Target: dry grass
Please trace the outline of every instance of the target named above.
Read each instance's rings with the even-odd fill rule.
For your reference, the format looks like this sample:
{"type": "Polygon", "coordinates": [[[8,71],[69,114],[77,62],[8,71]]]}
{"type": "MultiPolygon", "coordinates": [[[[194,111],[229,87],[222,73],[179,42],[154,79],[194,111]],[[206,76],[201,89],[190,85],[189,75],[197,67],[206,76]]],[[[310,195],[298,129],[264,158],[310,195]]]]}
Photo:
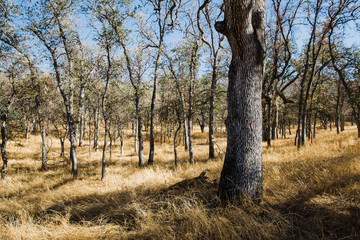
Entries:
{"type": "MultiPolygon", "coordinates": [[[[6,184],[1,184],[0,193],[0,239],[7,239],[360,239],[360,142],[356,137],[355,128],[349,126],[346,131],[337,136],[335,132],[320,132],[314,142],[298,151],[293,145],[293,138],[274,141],[272,148],[264,148],[264,200],[260,205],[249,202],[226,205],[221,204],[216,196],[218,180],[222,165],[222,155],[214,160],[207,160],[207,135],[199,132],[195,133],[195,165],[187,164],[187,154],[183,149],[183,145],[179,147],[180,166],[175,170],[173,166],[173,156],[172,145],[164,144],[156,147],[155,165],[139,169],[137,165],[137,157],[133,150],[133,139],[126,139],[125,153],[121,156],[117,145],[111,160],[108,161],[106,181],[100,181],[101,162],[101,152],[88,154],[88,145],[78,148],[79,166],[79,178],[73,181],[68,160],[59,158],[60,149],[57,139],[53,137],[48,171],[41,171],[40,136],[33,136],[28,140],[18,140],[8,144],[9,160],[8,179],[6,184]],[[204,169],[207,173],[208,179],[195,179],[204,169]]],[[[226,144],[225,138],[217,138],[219,154],[224,152],[226,144]]],[[[145,153],[148,151],[146,142],[145,153]]]]}

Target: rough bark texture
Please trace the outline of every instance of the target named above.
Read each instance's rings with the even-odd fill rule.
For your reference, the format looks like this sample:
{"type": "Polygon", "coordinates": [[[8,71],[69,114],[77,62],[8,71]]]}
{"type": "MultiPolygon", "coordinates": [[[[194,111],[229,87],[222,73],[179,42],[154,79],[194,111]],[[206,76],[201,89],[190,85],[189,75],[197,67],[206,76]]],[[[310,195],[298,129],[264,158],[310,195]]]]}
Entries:
{"type": "Polygon", "coordinates": [[[228,90],[228,116],[226,120],[227,132],[227,146],[225,159],[219,186],[219,192],[221,199],[235,200],[242,197],[253,198],[261,197],[262,187],[262,115],[261,96],[264,64],[265,52],[264,36],[265,26],[265,0],[224,0],[225,8],[225,20],[222,22],[217,22],[215,26],[218,31],[226,35],[232,50],[232,58],[228,77],[229,81],[228,90]]]}

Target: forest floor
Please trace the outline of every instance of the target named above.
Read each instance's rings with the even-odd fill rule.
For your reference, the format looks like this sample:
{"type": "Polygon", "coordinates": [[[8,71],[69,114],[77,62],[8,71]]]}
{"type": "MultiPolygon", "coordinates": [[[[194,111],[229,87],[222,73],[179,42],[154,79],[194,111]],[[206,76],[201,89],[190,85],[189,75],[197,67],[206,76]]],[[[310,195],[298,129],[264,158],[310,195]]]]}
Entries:
{"type": "MultiPolygon", "coordinates": [[[[271,148],[263,147],[264,190],[262,203],[258,204],[245,201],[235,204],[222,204],[217,197],[217,189],[226,143],[225,135],[216,136],[218,157],[212,161],[208,159],[207,133],[194,132],[195,145],[194,150],[196,163],[192,165],[187,163],[187,154],[183,146],[179,146],[180,166],[174,170],[173,158],[173,146],[169,144],[156,145],[155,165],[137,168],[137,156],[133,149],[133,138],[126,138],[124,155],[120,155],[119,146],[116,145],[110,161],[108,153],[106,181],[100,181],[101,173],[101,146],[97,153],[93,152],[89,155],[87,143],[78,149],[79,175],[75,181],[70,173],[71,167],[67,158],[60,158],[60,144],[56,137],[49,138],[49,166],[47,171],[39,171],[41,164],[41,137],[32,135],[29,140],[19,139],[9,142],[7,147],[9,162],[6,183],[0,184],[0,239],[360,239],[360,142],[356,136],[356,127],[347,126],[345,131],[338,135],[333,131],[319,131],[314,142],[298,150],[293,146],[294,134],[288,138],[274,141],[271,148]],[[204,170],[208,178],[198,177],[204,170]]],[[[148,142],[145,142],[145,157],[148,151],[148,142]]]]}

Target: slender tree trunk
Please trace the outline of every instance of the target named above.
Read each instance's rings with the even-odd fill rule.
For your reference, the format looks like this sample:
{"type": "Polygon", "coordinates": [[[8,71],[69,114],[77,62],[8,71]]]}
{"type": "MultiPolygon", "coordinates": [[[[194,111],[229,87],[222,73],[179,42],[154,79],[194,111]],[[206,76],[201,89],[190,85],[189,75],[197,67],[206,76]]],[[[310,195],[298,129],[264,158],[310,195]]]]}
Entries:
{"type": "Polygon", "coordinates": [[[139,166],[139,167],[143,167],[145,164],[143,148],[143,144],[142,129],[142,119],[140,115],[138,117],[138,145],[139,143],[138,150],[139,166]]]}
{"type": "Polygon", "coordinates": [[[270,97],[268,100],[267,98],[267,115],[266,134],[267,146],[270,147],[271,145],[271,114],[272,108],[271,110],[272,102],[270,97]]]}
{"type": "Polygon", "coordinates": [[[265,0],[248,1],[244,0],[240,1],[224,0],[225,8],[225,21],[216,23],[215,26],[218,31],[226,35],[232,50],[232,58],[229,70],[228,79],[229,79],[227,100],[228,102],[228,115],[226,120],[227,134],[227,145],[224,165],[221,174],[219,189],[220,198],[225,199],[234,200],[242,197],[257,198],[261,197],[262,189],[262,101],[261,97],[264,67],[265,51],[265,0]]]}
{"type": "MultiPolygon", "coordinates": [[[[189,96],[189,108],[188,125],[189,143],[189,163],[192,164],[194,163],[193,144],[192,133],[192,108],[191,104],[192,100],[192,97],[189,96]]],[[[191,93],[188,94],[192,95],[191,93]]]]}
{"type": "Polygon", "coordinates": [[[104,139],[104,143],[102,155],[102,162],[101,179],[102,181],[105,180],[106,174],[105,170],[106,166],[106,152],[108,137],[108,122],[106,118],[104,120],[105,124],[105,128],[104,133],[105,134],[104,139]]]}
{"type": "Polygon", "coordinates": [[[178,164],[177,148],[176,139],[177,139],[177,135],[180,129],[181,129],[181,124],[182,126],[181,122],[180,122],[178,127],[175,132],[173,144],[174,154],[174,159],[175,169],[177,168],[178,164]]]}
{"type": "Polygon", "coordinates": [[[1,134],[1,144],[0,146],[2,159],[3,163],[1,171],[1,178],[3,183],[7,182],[6,181],[6,173],[7,165],[8,161],[6,155],[6,143],[7,139],[6,132],[6,117],[2,117],[1,134]]]}
{"type": "Polygon", "coordinates": [[[186,152],[189,148],[189,132],[188,123],[186,117],[185,108],[186,110],[184,97],[182,92],[180,92],[180,96],[182,105],[183,113],[184,129],[184,147],[186,152]]]}
{"type": "Polygon", "coordinates": [[[112,159],[112,153],[113,141],[113,137],[110,133],[109,131],[109,135],[108,133],[109,137],[109,139],[110,143],[109,145],[110,157],[109,155],[110,159],[110,163],[112,159]]]}
{"type": "Polygon", "coordinates": [[[155,68],[153,82],[153,92],[151,101],[150,116],[150,144],[149,155],[148,164],[152,165],[154,161],[155,139],[154,127],[155,109],[155,104],[157,88],[157,78],[160,58],[161,52],[162,43],[162,39],[161,37],[155,64],[155,68]]]}
{"type": "Polygon", "coordinates": [[[142,118],[140,112],[140,101],[139,96],[137,91],[136,89],[135,95],[136,107],[137,122],[138,146],[138,151],[139,167],[144,167],[145,163],[144,157],[143,146],[142,126],[142,118]]]}
{"type": "Polygon", "coordinates": [[[76,178],[77,178],[78,171],[77,162],[76,148],[77,146],[77,139],[76,128],[74,123],[70,123],[72,124],[69,124],[70,144],[70,159],[72,163],[72,169],[73,177],[76,178]]]}
{"type": "Polygon", "coordinates": [[[124,151],[124,141],[123,134],[121,131],[120,136],[120,154],[122,155],[124,151]]]}
{"type": "Polygon", "coordinates": [[[47,168],[47,137],[45,124],[43,119],[41,117],[39,121],[39,122],[41,134],[42,142],[42,163],[41,170],[46,170],[47,168]]]}
{"type": "Polygon", "coordinates": [[[274,120],[273,118],[272,124],[271,139],[274,140],[278,138],[278,104],[276,96],[275,99],[275,108],[273,114],[274,120]]]}
{"type": "Polygon", "coordinates": [[[25,137],[26,141],[29,137],[30,129],[30,121],[28,118],[26,121],[25,137]]]}
{"type": "Polygon", "coordinates": [[[99,143],[99,137],[100,121],[100,117],[99,102],[98,105],[96,108],[94,118],[95,118],[94,125],[94,142],[93,146],[96,152],[98,151],[99,146],[98,141],[99,143]]]}
{"type": "Polygon", "coordinates": [[[314,140],[316,136],[316,129],[317,117],[317,113],[315,113],[313,127],[313,136],[314,140]]]}
{"type": "Polygon", "coordinates": [[[84,102],[85,92],[85,88],[82,83],[80,88],[79,103],[79,110],[78,115],[79,113],[78,120],[79,124],[81,124],[77,127],[79,127],[79,146],[83,146],[82,145],[84,133],[84,123],[85,119],[84,114],[84,102]]]}
{"type": "Polygon", "coordinates": [[[134,126],[135,131],[134,142],[134,152],[137,152],[138,150],[138,120],[137,118],[135,125],[134,123],[135,128],[134,126]]]}
{"type": "Polygon", "coordinates": [[[87,137],[88,131],[87,133],[88,125],[88,120],[89,110],[87,109],[85,113],[84,117],[83,121],[84,119],[83,130],[83,137],[87,137]]]}
{"type": "MultiPolygon", "coordinates": [[[[92,141],[91,136],[91,121],[89,121],[88,128],[88,135],[89,149],[89,157],[91,157],[91,139],[92,141]]],[[[89,120],[91,120],[91,118],[89,115],[89,120]]]]}
{"type": "Polygon", "coordinates": [[[340,106],[341,90],[341,82],[339,79],[337,89],[337,94],[336,111],[335,122],[337,133],[338,135],[340,132],[340,106]]]}
{"type": "Polygon", "coordinates": [[[209,120],[209,158],[211,159],[215,158],[214,141],[214,120],[215,100],[215,95],[217,80],[217,56],[214,56],[214,59],[212,72],[212,76],[210,92],[209,120]]]}

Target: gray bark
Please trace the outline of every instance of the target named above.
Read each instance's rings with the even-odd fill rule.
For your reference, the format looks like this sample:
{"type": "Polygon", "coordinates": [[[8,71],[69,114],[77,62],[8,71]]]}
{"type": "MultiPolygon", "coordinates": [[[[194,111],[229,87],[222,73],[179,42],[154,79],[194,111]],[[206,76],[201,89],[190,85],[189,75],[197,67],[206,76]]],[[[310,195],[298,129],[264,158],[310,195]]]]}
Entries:
{"type": "Polygon", "coordinates": [[[220,199],[236,200],[242,197],[253,198],[257,198],[261,197],[262,189],[262,104],[261,98],[265,53],[265,42],[264,38],[265,28],[265,0],[244,0],[240,1],[224,0],[225,8],[225,20],[222,22],[217,22],[215,26],[218,31],[226,35],[232,50],[232,58],[229,70],[228,80],[229,78],[227,101],[228,99],[228,116],[226,120],[227,134],[227,146],[224,164],[221,174],[219,189],[220,199]]]}
{"type": "Polygon", "coordinates": [[[46,170],[47,168],[47,137],[45,124],[43,119],[40,119],[39,122],[41,134],[42,142],[42,163],[41,170],[46,170]]]}

